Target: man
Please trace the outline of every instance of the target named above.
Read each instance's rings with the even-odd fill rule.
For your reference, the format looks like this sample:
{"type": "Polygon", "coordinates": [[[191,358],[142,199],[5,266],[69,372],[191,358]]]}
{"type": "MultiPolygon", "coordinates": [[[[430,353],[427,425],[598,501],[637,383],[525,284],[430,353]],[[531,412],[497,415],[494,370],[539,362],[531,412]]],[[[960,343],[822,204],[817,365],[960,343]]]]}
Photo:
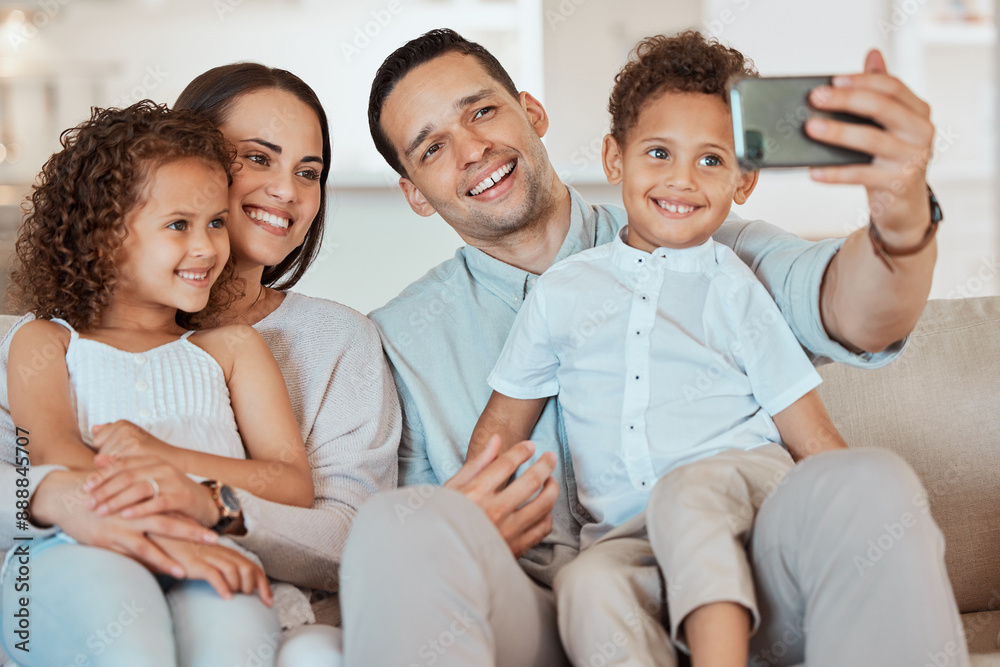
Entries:
{"type": "MultiPolygon", "coordinates": [[[[371,316],[380,328],[403,404],[405,421],[399,459],[402,484],[429,484],[376,497],[360,512],[345,553],[342,584],[347,664],[564,665],[550,585],[558,569],[577,554],[581,514],[556,403],[547,404],[529,442],[520,443],[497,458],[497,442],[474,460],[464,461],[470,435],[491,393],[486,381],[521,303],[540,273],[565,256],[610,241],[626,220],[620,208],[590,206],[558,180],[540,141],[550,123],[542,106],[527,92],[518,92],[500,64],[484,49],[445,29],[414,39],[388,57],[376,75],[369,104],[370,127],[377,147],[397,173],[408,203],[420,215],[440,214],[469,244],[371,316]]],[[[940,644],[956,642],[967,665],[960,625],[941,555],[941,534],[928,517],[889,564],[861,579],[850,560],[858,548],[906,510],[921,487],[904,462],[884,452],[852,451],[832,462],[819,456],[795,469],[761,509],[750,547],[764,619],[750,656],[769,663],[914,665],[940,644]],[[886,618],[905,635],[887,635],[886,618]]],[[[728,220],[714,238],[732,247],[769,289],[799,340],[813,357],[875,368],[897,357],[927,298],[936,254],[932,205],[924,178],[933,135],[928,106],[886,73],[880,54],[872,53],[864,74],[842,77],[813,96],[815,106],[869,115],[886,129],[813,121],[806,128],[814,138],[875,153],[871,165],[812,170],[815,180],[866,186],[876,235],[862,229],[847,239],[811,244],[760,222],[728,220]]],[[[591,664],[674,664],[659,615],[660,581],[652,561],[623,555],[626,577],[600,591],[579,591],[579,612],[569,622],[587,624],[587,605],[610,605],[621,621],[614,628],[594,627],[591,664]]]]}

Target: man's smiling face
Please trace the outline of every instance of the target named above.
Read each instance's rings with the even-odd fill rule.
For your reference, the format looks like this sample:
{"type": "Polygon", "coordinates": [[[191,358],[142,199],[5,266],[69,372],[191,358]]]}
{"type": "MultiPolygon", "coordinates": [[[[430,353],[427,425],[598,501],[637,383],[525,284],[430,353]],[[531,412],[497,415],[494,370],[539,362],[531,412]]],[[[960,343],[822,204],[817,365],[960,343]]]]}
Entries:
{"type": "Polygon", "coordinates": [[[437,212],[467,241],[497,239],[530,224],[548,200],[553,172],[540,138],[547,130],[548,120],[540,104],[526,92],[515,98],[499,82],[492,78],[473,55],[446,53],[413,69],[397,83],[382,107],[381,125],[395,148],[408,176],[399,180],[412,209],[423,216],[437,212]]]}

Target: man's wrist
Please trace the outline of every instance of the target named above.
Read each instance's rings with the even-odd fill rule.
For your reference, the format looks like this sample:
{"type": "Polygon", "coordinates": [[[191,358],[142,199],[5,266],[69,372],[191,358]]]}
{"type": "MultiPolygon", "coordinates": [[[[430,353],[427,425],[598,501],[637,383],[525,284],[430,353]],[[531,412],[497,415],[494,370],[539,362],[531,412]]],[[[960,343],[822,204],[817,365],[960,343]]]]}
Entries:
{"type": "Polygon", "coordinates": [[[68,470],[52,470],[36,486],[29,499],[29,515],[31,524],[40,529],[46,529],[58,525],[63,522],[64,518],[63,514],[68,506],[72,504],[63,502],[67,495],[83,494],[82,487],[85,477],[82,473],[68,470]]]}

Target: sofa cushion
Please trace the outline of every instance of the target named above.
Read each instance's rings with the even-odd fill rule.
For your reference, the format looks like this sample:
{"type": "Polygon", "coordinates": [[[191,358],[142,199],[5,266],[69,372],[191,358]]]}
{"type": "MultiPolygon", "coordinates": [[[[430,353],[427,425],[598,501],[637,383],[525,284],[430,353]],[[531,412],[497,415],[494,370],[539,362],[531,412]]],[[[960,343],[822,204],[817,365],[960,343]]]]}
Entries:
{"type": "MultiPolygon", "coordinates": [[[[884,447],[897,453],[910,463],[922,480],[929,496],[929,508],[945,536],[947,567],[961,612],[975,612],[1000,609],[1000,297],[960,300],[929,301],[901,359],[874,372],[834,364],[820,369],[825,381],[819,391],[838,429],[851,447],[884,447]]],[[[926,499],[914,499],[917,511],[926,499]]]]}

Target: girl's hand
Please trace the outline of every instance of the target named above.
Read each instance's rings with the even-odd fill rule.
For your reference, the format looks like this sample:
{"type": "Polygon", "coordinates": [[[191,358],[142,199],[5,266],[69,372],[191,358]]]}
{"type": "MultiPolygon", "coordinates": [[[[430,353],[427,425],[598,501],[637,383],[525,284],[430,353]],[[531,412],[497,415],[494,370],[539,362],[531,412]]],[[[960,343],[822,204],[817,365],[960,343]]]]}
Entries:
{"type": "Polygon", "coordinates": [[[94,425],[91,430],[94,436],[93,443],[98,452],[95,462],[98,466],[102,465],[111,457],[121,458],[143,456],[154,456],[167,460],[176,448],[156,438],[140,427],[126,420],[120,420],[109,424],[94,425]]]}
{"type": "Polygon", "coordinates": [[[273,602],[273,597],[267,577],[260,567],[235,550],[225,546],[214,544],[198,544],[188,541],[156,536],[151,536],[152,540],[171,557],[180,563],[186,572],[186,578],[207,581],[223,599],[231,599],[234,592],[251,594],[256,590],[262,601],[269,607],[273,602]]]}
{"type": "Polygon", "coordinates": [[[87,508],[104,515],[120,513],[123,518],[131,519],[160,514],[173,513],[184,515],[207,527],[215,525],[219,519],[219,511],[208,488],[191,480],[184,472],[160,458],[152,456],[130,456],[100,461],[104,464],[89,476],[83,488],[88,493],[87,508]]]}

